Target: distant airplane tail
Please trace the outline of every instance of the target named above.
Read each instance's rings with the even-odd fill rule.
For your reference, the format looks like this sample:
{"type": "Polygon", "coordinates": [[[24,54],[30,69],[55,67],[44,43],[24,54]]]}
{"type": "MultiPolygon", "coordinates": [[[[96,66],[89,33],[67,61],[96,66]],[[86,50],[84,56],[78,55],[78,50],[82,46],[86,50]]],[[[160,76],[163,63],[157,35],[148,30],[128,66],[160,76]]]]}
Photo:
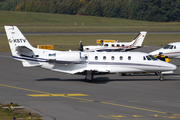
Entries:
{"type": "Polygon", "coordinates": [[[141,31],[131,43],[132,43],[131,46],[135,46],[138,47],[142,46],[142,44],[144,40],[147,33],[146,31],[141,31]]]}
{"type": "Polygon", "coordinates": [[[21,32],[16,26],[4,26],[7,36],[10,47],[12,53],[12,57],[15,59],[22,61],[23,65],[23,66],[28,67],[35,66],[39,65],[39,63],[33,50],[37,48],[32,47],[28,41],[21,32]]]}

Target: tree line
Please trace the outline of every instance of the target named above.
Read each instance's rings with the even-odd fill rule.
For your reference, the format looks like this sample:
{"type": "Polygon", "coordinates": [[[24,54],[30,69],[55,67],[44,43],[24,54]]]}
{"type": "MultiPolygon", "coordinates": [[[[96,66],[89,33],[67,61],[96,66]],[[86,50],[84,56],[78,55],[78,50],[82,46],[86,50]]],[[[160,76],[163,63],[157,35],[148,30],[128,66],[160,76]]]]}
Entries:
{"type": "Polygon", "coordinates": [[[162,22],[176,21],[180,22],[180,0],[0,0],[0,10],[17,11],[37,12],[46,13],[67,14],[74,15],[78,14],[79,15],[86,15],[95,16],[106,17],[121,18],[137,20],[149,21],[162,22]]]}

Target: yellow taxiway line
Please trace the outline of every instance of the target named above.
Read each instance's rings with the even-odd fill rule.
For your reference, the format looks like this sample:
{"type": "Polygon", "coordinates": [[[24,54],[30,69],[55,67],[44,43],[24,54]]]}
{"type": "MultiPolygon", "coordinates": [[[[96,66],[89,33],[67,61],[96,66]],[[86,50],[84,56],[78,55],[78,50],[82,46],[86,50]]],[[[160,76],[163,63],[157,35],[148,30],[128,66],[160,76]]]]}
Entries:
{"type": "Polygon", "coordinates": [[[86,94],[82,94],[78,93],[76,94],[26,94],[27,96],[36,97],[52,97],[59,96],[64,97],[77,96],[89,96],[86,94]]]}
{"type": "MultiPolygon", "coordinates": [[[[79,98],[73,96],[89,96],[85,94],[78,94],[80,93],[76,94],[53,94],[45,92],[43,92],[35,90],[28,89],[17,87],[6,85],[0,84],[0,86],[8,87],[11,88],[23,90],[28,91],[39,93],[44,93],[42,94],[27,94],[28,96],[39,97],[44,97],[48,96],[46,97],[55,96],[59,96],[68,98],[73,99],[85,101],[91,101],[93,102],[94,100],[79,98]]],[[[129,108],[139,110],[152,112],[164,114],[167,114],[167,112],[163,112],[154,110],[148,109],[137,107],[136,107],[125,105],[115,103],[107,102],[99,102],[103,104],[116,106],[129,108]]]]}

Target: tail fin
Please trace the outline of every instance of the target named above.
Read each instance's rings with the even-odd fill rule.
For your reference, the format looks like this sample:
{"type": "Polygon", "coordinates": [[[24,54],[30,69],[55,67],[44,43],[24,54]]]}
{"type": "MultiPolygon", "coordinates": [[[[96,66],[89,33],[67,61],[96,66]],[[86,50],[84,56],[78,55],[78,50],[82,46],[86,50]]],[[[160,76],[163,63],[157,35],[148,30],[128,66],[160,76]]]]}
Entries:
{"type": "Polygon", "coordinates": [[[132,46],[137,46],[138,47],[142,46],[142,44],[144,40],[147,33],[146,31],[141,31],[132,42],[132,46]]]}
{"type": "Polygon", "coordinates": [[[18,52],[23,52],[19,49],[27,48],[26,53],[28,49],[31,50],[33,48],[21,32],[16,26],[4,26],[7,36],[11,51],[13,56],[18,54],[18,52]]]}
{"type": "Polygon", "coordinates": [[[29,67],[31,66],[35,66],[39,65],[39,64],[36,58],[34,57],[36,56],[33,50],[34,49],[36,48],[32,47],[28,41],[21,32],[16,26],[4,26],[7,36],[10,47],[12,54],[13,58],[14,58],[23,62],[23,66],[29,67]]]}

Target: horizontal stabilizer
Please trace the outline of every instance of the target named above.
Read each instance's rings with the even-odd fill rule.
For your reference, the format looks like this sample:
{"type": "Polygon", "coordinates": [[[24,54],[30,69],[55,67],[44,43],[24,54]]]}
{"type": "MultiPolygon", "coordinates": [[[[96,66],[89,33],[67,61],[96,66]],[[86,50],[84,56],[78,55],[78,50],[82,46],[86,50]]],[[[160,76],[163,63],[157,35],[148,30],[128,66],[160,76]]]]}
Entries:
{"type": "Polygon", "coordinates": [[[32,50],[25,46],[17,46],[16,49],[18,52],[31,52],[32,50]]]}
{"type": "Polygon", "coordinates": [[[23,61],[22,63],[24,67],[28,67],[41,66],[38,62],[32,61],[23,61]]]}

